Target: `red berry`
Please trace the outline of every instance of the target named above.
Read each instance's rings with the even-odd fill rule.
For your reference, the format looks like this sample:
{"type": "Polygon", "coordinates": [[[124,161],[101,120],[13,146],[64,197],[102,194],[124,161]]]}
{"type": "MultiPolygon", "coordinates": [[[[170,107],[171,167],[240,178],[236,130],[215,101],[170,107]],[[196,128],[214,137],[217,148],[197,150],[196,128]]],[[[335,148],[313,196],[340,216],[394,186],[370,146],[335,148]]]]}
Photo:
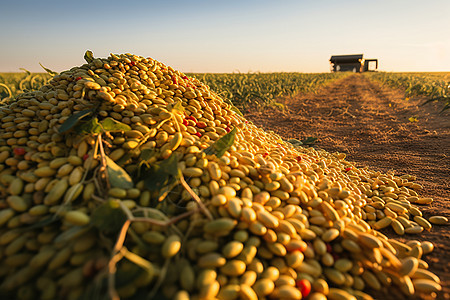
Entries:
{"type": "Polygon", "coordinates": [[[268,156],[270,154],[267,152],[266,151],[263,155],[264,158],[268,156]]]}
{"type": "Polygon", "coordinates": [[[201,137],[202,136],[200,132],[196,132],[196,134],[195,135],[199,137],[201,137]]]}
{"type": "Polygon", "coordinates": [[[346,169],[345,167],[345,172],[347,172],[351,170],[353,168],[351,167],[347,167],[346,169]]]}
{"type": "Polygon", "coordinates": [[[297,280],[296,283],[297,288],[299,289],[302,295],[302,298],[307,297],[311,291],[311,283],[306,279],[300,279],[302,280],[297,280]]]}
{"type": "Polygon", "coordinates": [[[77,77],[75,80],[77,81],[83,78],[81,77],[77,77]]]}
{"type": "Polygon", "coordinates": [[[173,84],[177,84],[177,77],[174,75],[171,76],[171,77],[173,84]]]}
{"type": "Polygon", "coordinates": [[[303,159],[302,158],[301,156],[297,156],[296,158],[297,162],[299,162],[303,159]]]}
{"type": "Polygon", "coordinates": [[[83,159],[84,161],[88,159],[89,157],[88,153],[87,155],[86,153],[84,156],[83,154],[83,159]]]}
{"type": "Polygon", "coordinates": [[[186,119],[194,121],[196,123],[197,123],[197,119],[193,116],[188,116],[186,119]]]}
{"type": "Polygon", "coordinates": [[[232,130],[228,127],[224,129],[226,130],[227,134],[228,133],[232,130]]]}
{"type": "Polygon", "coordinates": [[[185,118],[183,121],[183,125],[188,126],[189,124],[187,120],[185,118]]]}
{"type": "Polygon", "coordinates": [[[131,66],[135,66],[137,64],[133,61],[131,61],[130,64],[131,66]]]}
{"type": "Polygon", "coordinates": [[[15,155],[22,156],[26,154],[26,150],[25,149],[21,147],[17,147],[16,149],[15,147],[13,151],[15,155]]]}

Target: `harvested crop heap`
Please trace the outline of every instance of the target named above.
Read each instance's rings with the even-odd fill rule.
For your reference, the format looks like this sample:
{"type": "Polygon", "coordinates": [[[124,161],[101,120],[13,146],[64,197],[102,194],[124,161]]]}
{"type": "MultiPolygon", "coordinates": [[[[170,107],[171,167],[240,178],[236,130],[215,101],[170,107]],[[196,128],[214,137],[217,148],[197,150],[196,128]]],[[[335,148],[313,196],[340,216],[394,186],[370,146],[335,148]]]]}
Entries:
{"type": "MultiPolygon", "coordinates": [[[[431,198],[420,198],[415,191],[421,188],[410,175],[398,177],[352,166],[342,154],[301,147],[296,140],[284,141],[273,133],[263,131],[245,120],[231,104],[225,102],[201,83],[152,59],[126,54],[100,59],[87,52],[84,59],[89,63],[58,74],[40,90],[22,94],[9,105],[0,107],[1,126],[0,134],[0,212],[0,296],[18,299],[132,299],[265,299],[372,299],[364,291],[394,286],[407,295],[440,291],[439,278],[428,270],[421,256],[432,251],[433,245],[428,242],[411,241],[406,244],[386,237],[379,230],[391,226],[398,235],[419,233],[432,227],[414,204],[430,204],[431,198]]],[[[439,225],[448,221],[436,215],[431,221],[439,225]]]]}

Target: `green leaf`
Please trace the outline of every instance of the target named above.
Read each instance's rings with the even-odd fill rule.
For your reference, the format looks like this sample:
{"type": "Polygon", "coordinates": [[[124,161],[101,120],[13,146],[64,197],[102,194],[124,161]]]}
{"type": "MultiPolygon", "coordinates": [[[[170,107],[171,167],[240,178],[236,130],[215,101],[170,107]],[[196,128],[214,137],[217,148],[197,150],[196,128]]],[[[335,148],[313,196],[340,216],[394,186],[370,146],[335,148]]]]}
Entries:
{"type": "Polygon", "coordinates": [[[77,132],[81,133],[94,134],[98,134],[102,132],[103,132],[102,127],[98,121],[98,119],[97,118],[93,118],[89,120],[84,122],[80,122],[75,128],[77,132]]]}
{"type": "MultiPolygon", "coordinates": [[[[9,85],[3,84],[5,83],[0,83],[0,87],[1,87],[5,88],[8,93],[9,96],[7,97],[9,98],[13,97],[13,94],[11,90],[8,86],[9,85]]],[[[3,102],[3,98],[0,102],[0,103],[3,102]]]]}
{"type": "Polygon", "coordinates": [[[84,55],[84,58],[87,62],[88,63],[92,62],[94,59],[93,52],[89,50],[87,50],[84,55]]]}
{"type": "Polygon", "coordinates": [[[124,189],[129,189],[134,187],[133,181],[129,174],[112,160],[107,156],[106,157],[107,169],[109,181],[112,187],[116,187],[124,189]]]}
{"type": "Polygon", "coordinates": [[[47,226],[60,220],[61,218],[60,216],[55,215],[45,218],[42,219],[36,222],[29,226],[23,228],[24,231],[39,229],[47,226]]]}
{"type": "Polygon", "coordinates": [[[139,158],[140,160],[138,164],[138,171],[137,176],[140,177],[142,172],[142,166],[143,168],[144,164],[147,169],[151,167],[151,159],[158,156],[159,152],[159,149],[151,148],[144,148],[143,150],[142,148],[139,158]]]}
{"type": "Polygon", "coordinates": [[[143,162],[147,161],[156,155],[157,155],[158,152],[157,149],[153,148],[143,148],[140,154],[140,160],[145,161],[143,162]]]}
{"type": "Polygon", "coordinates": [[[131,130],[131,127],[126,124],[123,123],[113,119],[109,117],[105,119],[100,123],[103,128],[104,131],[126,131],[131,130]]]}
{"type": "Polygon", "coordinates": [[[95,209],[91,215],[91,224],[98,228],[99,230],[104,231],[111,232],[115,233],[120,231],[123,225],[127,219],[126,215],[120,206],[121,205],[117,202],[121,200],[110,200],[95,209]]]}
{"type": "Polygon", "coordinates": [[[52,76],[54,76],[58,75],[58,73],[49,69],[45,67],[40,63],[39,63],[42,68],[49,74],[52,76]]]}
{"type": "Polygon", "coordinates": [[[160,191],[163,187],[168,186],[172,184],[181,177],[181,172],[178,167],[178,159],[173,153],[170,157],[162,161],[152,164],[150,168],[143,173],[145,187],[151,191],[160,191]]]}
{"type": "Polygon", "coordinates": [[[230,109],[236,113],[241,116],[243,116],[243,114],[241,112],[236,106],[232,105],[230,109]]]}
{"type": "Polygon", "coordinates": [[[236,113],[241,116],[243,116],[243,115],[240,111],[230,100],[227,99],[224,101],[230,105],[230,109],[236,113]]]}
{"type": "Polygon", "coordinates": [[[300,141],[296,139],[290,139],[286,141],[288,142],[295,146],[300,146],[304,144],[300,141]]]}
{"type": "Polygon", "coordinates": [[[27,73],[28,76],[31,75],[31,72],[27,70],[24,68],[20,68],[18,69],[22,70],[27,73]]]}
{"type": "Polygon", "coordinates": [[[73,226],[66,230],[65,230],[60,234],[53,240],[53,243],[56,244],[62,243],[67,244],[67,242],[86,234],[88,231],[92,229],[90,226],[73,226]]]}
{"type": "Polygon", "coordinates": [[[230,132],[223,136],[206,149],[205,148],[204,152],[209,155],[215,154],[219,159],[234,143],[236,134],[237,131],[235,126],[230,132]]]}
{"type": "Polygon", "coordinates": [[[70,116],[60,127],[58,131],[60,132],[58,133],[63,133],[69,130],[75,126],[81,119],[93,113],[93,109],[90,109],[86,110],[80,111],[70,116]]]}
{"type": "Polygon", "coordinates": [[[174,110],[180,113],[184,113],[185,111],[184,107],[183,106],[181,101],[177,101],[175,105],[173,106],[172,110],[174,110]]]}
{"type": "Polygon", "coordinates": [[[178,159],[176,154],[172,154],[170,157],[160,162],[161,167],[164,168],[167,173],[168,173],[177,180],[181,177],[181,171],[178,167],[178,159]]]}
{"type": "Polygon", "coordinates": [[[307,138],[302,141],[301,140],[302,144],[307,145],[312,145],[319,139],[316,137],[307,137],[307,138]]]}
{"type": "Polygon", "coordinates": [[[146,168],[150,168],[150,164],[149,163],[152,158],[157,157],[160,151],[158,150],[160,149],[150,148],[146,148],[141,151],[139,158],[140,159],[139,166],[141,166],[144,164],[148,167],[146,168]]]}

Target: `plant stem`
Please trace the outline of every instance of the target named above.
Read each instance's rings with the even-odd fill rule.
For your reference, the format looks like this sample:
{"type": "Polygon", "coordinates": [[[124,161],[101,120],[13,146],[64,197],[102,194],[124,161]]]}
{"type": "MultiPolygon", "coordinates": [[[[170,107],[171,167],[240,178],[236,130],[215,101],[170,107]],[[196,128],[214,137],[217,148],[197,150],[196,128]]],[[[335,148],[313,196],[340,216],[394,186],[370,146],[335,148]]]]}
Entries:
{"type": "Polygon", "coordinates": [[[179,179],[182,185],[196,202],[202,211],[207,217],[208,219],[213,220],[213,216],[212,215],[198,196],[190,187],[184,179],[185,178],[181,175],[179,179]]]}

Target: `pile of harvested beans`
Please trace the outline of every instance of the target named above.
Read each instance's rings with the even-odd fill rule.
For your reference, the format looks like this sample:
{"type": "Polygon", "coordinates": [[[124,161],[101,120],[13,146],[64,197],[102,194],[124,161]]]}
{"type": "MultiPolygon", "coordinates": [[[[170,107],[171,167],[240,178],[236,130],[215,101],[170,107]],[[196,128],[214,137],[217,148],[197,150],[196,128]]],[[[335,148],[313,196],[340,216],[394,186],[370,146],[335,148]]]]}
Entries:
{"type": "Polygon", "coordinates": [[[88,51],[85,56],[87,63],[59,74],[39,90],[22,94],[8,104],[0,107],[0,294],[3,299],[137,299],[373,299],[365,291],[393,286],[406,295],[437,293],[441,288],[438,277],[429,271],[422,257],[433,250],[433,243],[413,241],[405,243],[387,237],[380,231],[389,226],[399,235],[420,233],[435,224],[449,224],[445,217],[435,216],[425,220],[416,204],[430,204],[432,199],[419,197],[416,191],[422,188],[408,175],[399,177],[356,167],[345,160],[345,155],[301,146],[296,140],[285,141],[272,132],[266,132],[245,120],[231,103],[224,101],[202,83],[153,59],[127,54],[96,58],[88,51]]]}

